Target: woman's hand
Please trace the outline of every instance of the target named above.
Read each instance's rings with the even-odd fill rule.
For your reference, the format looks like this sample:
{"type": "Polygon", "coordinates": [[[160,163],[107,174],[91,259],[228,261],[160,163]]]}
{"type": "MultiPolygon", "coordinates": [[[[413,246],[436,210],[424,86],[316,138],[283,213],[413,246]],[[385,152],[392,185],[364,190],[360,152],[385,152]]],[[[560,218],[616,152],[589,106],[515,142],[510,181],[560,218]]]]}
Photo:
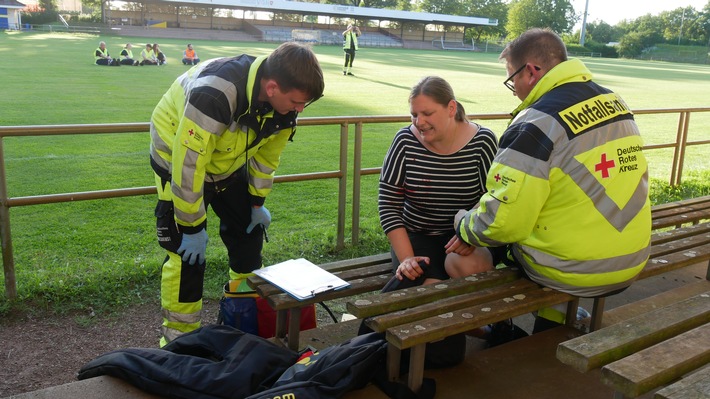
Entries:
{"type": "Polygon", "coordinates": [[[424,272],[423,268],[419,264],[419,262],[424,262],[427,266],[431,260],[428,257],[414,256],[412,257],[405,258],[405,260],[401,262],[396,271],[395,275],[399,281],[403,280],[405,277],[411,280],[413,280],[422,275],[424,272]]]}

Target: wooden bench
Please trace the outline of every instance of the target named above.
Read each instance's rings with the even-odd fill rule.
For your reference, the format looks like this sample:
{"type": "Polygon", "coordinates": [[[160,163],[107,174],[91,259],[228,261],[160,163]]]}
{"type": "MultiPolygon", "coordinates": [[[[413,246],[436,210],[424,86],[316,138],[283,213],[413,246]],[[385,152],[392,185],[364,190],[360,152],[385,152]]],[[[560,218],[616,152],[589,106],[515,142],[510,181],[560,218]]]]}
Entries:
{"type": "Polygon", "coordinates": [[[668,387],[659,395],[675,395],[677,391],[710,390],[710,383],[700,381],[697,376],[707,375],[707,370],[700,370],[710,362],[710,284],[707,280],[699,284],[704,285],[707,291],[639,315],[630,319],[562,343],[557,348],[557,359],[583,373],[601,367],[602,381],[614,389],[616,398],[639,396],[669,383],[697,370],[699,374],[668,387]]]}
{"type": "MultiPolygon", "coordinates": [[[[420,387],[423,377],[425,344],[489,324],[525,314],[549,306],[568,302],[567,316],[568,324],[575,319],[577,299],[570,295],[540,287],[516,274],[513,270],[498,270],[465,278],[448,280],[431,286],[415,287],[384,294],[374,294],[348,302],[348,311],[359,318],[366,318],[365,323],[375,331],[385,331],[389,344],[388,366],[390,378],[395,379],[399,373],[401,351],[411,348],[408,384],[415,391],[420,387]],[[512,280],[504,278],[513,274],[512,280]],[[483,286],[480,281],[488,282],[483,286]]],[[[642,279],[710,259],[710,223],[701,223],[655,233],[652,237],[651,259],[638,278],[642,279]]],[[[604,298],[596,298],[592,313],[593,325],[601,325],[604,298]]],[[[703,220],[706,216],[697,218],[703,220]]]]}
{"type": "MultiPolygon", "coordinates": [[[[382,254],[324,264],[320,266],[351,283],[351,287],[343,290],[318,294],[315,298],[305,301],[296,300],[259,277],[253,277],[248,280],[249,285],[260,295],[265,298],[277,312],[276,338],[296,351],[301,344],[299,328],[301,308],[319,302],[347,298],[366,293],[380,290],[391,277],[391,261],[389,252],[382,254]]],[[[674,227],[710,218],[710,196],[675,202],[652,207],[654,229],[674,227]]],[[[599,325],[603,311],[603,299],[598,299],[591,314],[598,315],[592,322],[592,328],[599,325]]],[[[374,329],[379,329],[378,323],[385,323],[380,318],[367,323],[373,323],[374,329]]],[[[552,301],[561,300],[560,304],[574,298],[558,297],[552,301]]],[[[426,294],[431,296],[427,301],[434,301],[443,298],[430,294],[426,294]]],[[[498,295],[498,298],[505,298],[504,290],[490,295],[498,295]]],[[[507,280],[503,279],[491,285],[505,284],[507,280]]],[[[396,309],[388,308],[383,313],[391,313],[396,309]]],[[[673,235],[664,239],[668,242],[673,241],[673,235]]],[[[405,322],[400,319],[389,323],[405,322]]],[[[369,315],[359,317],[368,317],[373,314],[356,312],[369,315]]],[[[416,320],[418,316],[414,316],[410,321],[416,320]]],[[[479,287],[473,291],[482,288],[479,282],[479,287]]],[[[674,262],[670,265],[679,264],[674,262]]]]}

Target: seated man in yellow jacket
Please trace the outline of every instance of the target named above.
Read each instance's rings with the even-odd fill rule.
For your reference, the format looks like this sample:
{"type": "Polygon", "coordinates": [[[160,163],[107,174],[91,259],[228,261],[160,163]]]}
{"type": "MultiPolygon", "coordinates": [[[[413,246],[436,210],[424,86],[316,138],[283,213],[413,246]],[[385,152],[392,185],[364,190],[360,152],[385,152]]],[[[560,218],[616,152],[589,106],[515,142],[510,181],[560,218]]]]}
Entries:
{"type": "MultiPolygon", "coordinates": [[[[555,33],[545,29],[531,29],[509,43],[499,57],[505,61],[508,77],[504,83],[522,102],[512,113],[513,119],[500,139],[499,150],[487,175],[486,192],[475,209],[459,212],[456,219],[457,241],[450,246],[446,269],[451,277],[468,276],[471,265],[467,258],[456,254],[460,247],[492,247],[495,264],[519,265],[529,278],[538,284],[581,297],[605,296],[627,288],[646,264],[650,251],[651,216],[648,194],[648,168],[642,150],[643,143],[631,110],[618,94],[595,83],[590,72],[580,60],[567,58],[565,45],[555,33]]],[[[539,310],[533,332],[538,332],[564,322],[564,306],[539,310]]],[[[415,269],[404,274],[416,274],[415,269]]]]}

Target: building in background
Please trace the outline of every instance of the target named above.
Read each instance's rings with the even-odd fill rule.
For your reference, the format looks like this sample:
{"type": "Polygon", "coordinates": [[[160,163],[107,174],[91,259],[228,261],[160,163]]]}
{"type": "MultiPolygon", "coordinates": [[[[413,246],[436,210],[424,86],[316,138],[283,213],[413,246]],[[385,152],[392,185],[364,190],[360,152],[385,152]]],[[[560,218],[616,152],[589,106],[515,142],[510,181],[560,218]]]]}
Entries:
{"type": "Polygon", "coordinates": [[[0,0],[0,30],[18,30],[22,27],[21,16],[21,11],[26,5],[15,0],[0,0]]]}

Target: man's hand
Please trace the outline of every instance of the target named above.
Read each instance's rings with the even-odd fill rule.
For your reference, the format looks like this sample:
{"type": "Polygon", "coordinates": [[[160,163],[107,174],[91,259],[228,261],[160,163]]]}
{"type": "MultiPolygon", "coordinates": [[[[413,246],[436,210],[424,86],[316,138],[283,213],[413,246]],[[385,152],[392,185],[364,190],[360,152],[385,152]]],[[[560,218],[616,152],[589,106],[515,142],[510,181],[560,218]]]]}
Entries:
{"type": "Polygon", "coordinates": [[[251,222],[246,230],[247,234],[250,234],[257,225],[261,225],[265,231],[269,226],[271,221],[271,216],[268,210],[264,205],[259,207],[252,207],[251,214],[251,222]]]}
{"type": "Polygon", "coordinates": [[[183,234],[182,241],[180,246],[177,251],[178,255],[182,255],[182,260],[190,265],[201,265],[205,260],[206,247],[208,240],[208,236],[205,230],[203,229],[198,232],[193,234],[183,234]]]}

